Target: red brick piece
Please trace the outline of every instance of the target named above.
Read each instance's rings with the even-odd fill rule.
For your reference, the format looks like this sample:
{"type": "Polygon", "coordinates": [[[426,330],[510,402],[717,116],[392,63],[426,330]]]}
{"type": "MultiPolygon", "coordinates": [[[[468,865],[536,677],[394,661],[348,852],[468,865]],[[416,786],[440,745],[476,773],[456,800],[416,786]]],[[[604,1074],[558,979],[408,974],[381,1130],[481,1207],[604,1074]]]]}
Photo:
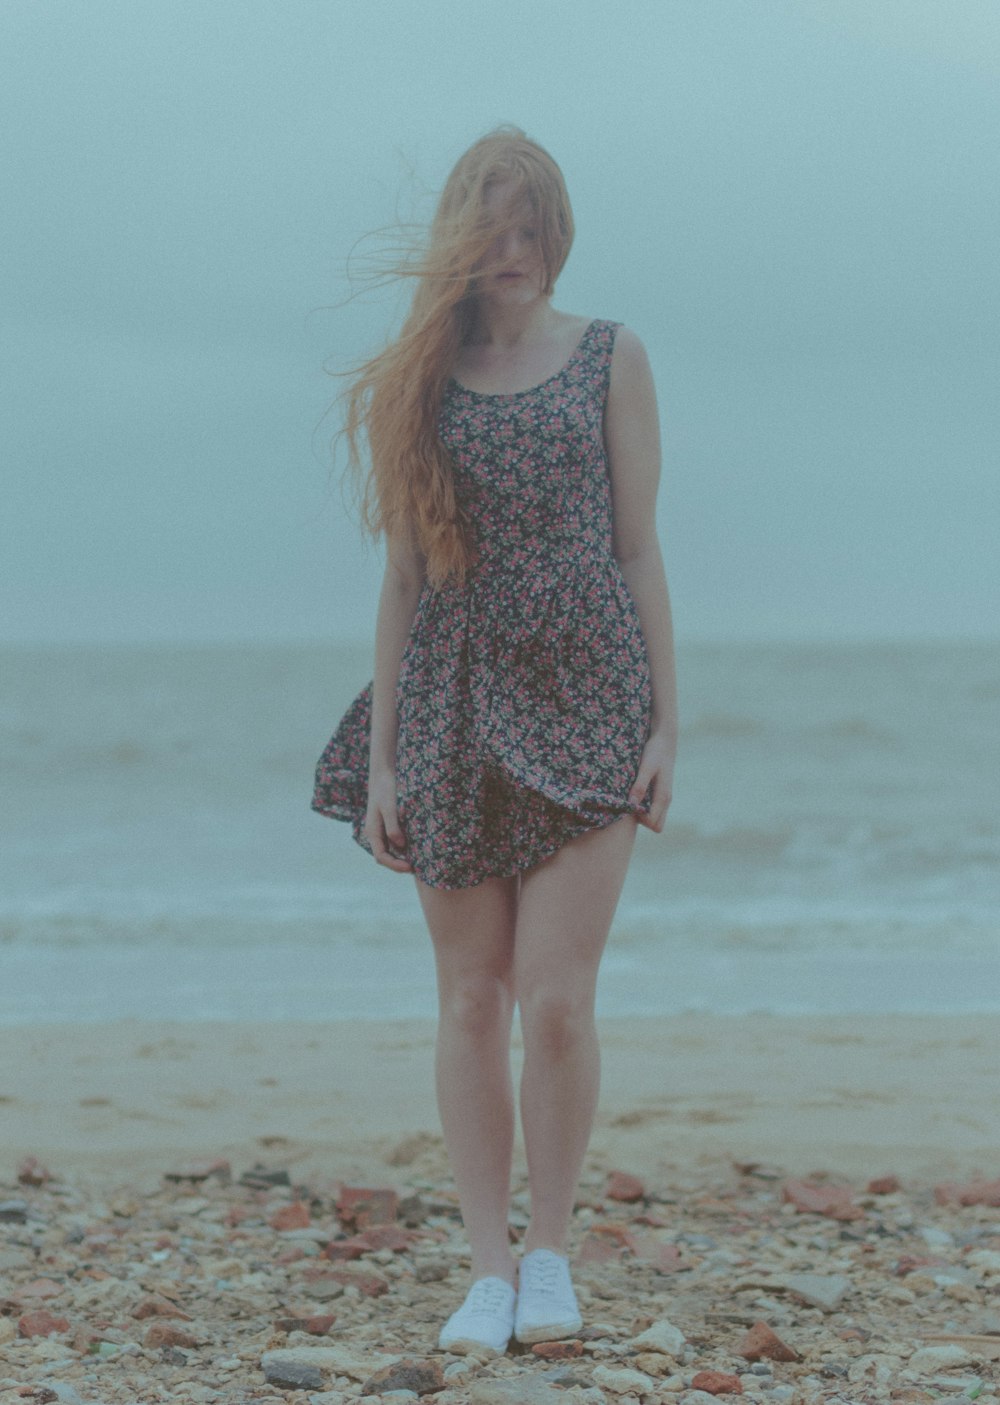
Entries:
{"type": "Polygon", "coordinates": [[[891,1174],[871,1179],[867,1186],[868,1193],[878,1195],[892,1194],[900,1190],[901,1184],[897,1176],[891,1174]]]}
{"type": "Polygon", "coordinates": [[[739,1376],[712,1370],[697,1372],[692,1379],[691,1387],[713,1395],[732,1394],[743,1394],[743,1389],[739,1376]]]}
{"type": "Polygon", "coordinates": [[[351,1266],[332,1269],[323,1276],[348,1286],[356,1286],[364,1297],[378,1297],[388,1292],[390,1286],[387,1280],[374,1272],[351,1266]]]}
{"type": "Polygon", "coordinates": [[[781,1361],[798,1361],[800,1358],[797,1352],[780,1338],[766,1323],[759,1321],[750,1329],[737,1349],[738,1354],[752,1362],[765,1358],[781,1361]]]}
{"type": "Polygon", "coordinates": [[[28,1156],[18,1165],[17,1176],[18,1182],[25,1185],[42,1186],[52,1178],[49,1170],[33,1156],[28,1156]]]}
{"type": "Polygon", "coordinates": [[[152,1322],[145,1335],[143,1343],[148,1348],[175,1347],[196,1348],[199,1344],[198,1339],[183,1329],[163,1320],[152,1322]]]}
{"type": "Polygon", "coordinates": [[[531,1349],[533,1354],[545,1360],[565,1360],[581,1357],[584,1349],[582,1340],[577,1339],[537,1343],[531,1349]]]}
{"type": "Polygon", "coordinates": [[[576,1262],[581,1264],[610,1262],[620,1260],[625,1249],[635,1251],[636,1241],[628,1226],[613,1222],[594,1224],[586,1235],[576,1258],[576,1262]]]}
{"type": "Polygon", "coordinates": [[[70,1324],[67,1319],[54,1316],[46,1310],[42,1309],[24,1314],[19,1318],[18,1325],[19,1336],[26,1338],[51,1335],[69,1330],[70,1324]]]}
{"type": "Polygon", "coordinates": [[[864,1211],[853,1202],[850,1191],[844,1187],[824,1184],[802,1180],[788,1180],[782,1186],[782,1199],[793,1204],[799,1212],[814,1213],[838,1220],[854,1220],[864,1217],[864,1211]]]}
{"type": "Polygon", "coordinates": [[[980,1178],[963,1184],[948,1182],[936,1186],[934,1191],[935,1199],[939,1204],[958,1204],[964,1206],[982,1205],[995,1208],[1000,1207],[1000,1180],[988,1181],[980,1178]]]}
{"type": "Polygon", "coordinates": [[[664,1274],[679,1272],[687,1267],[681,1260],[680,1250],[675,1244],[663,1242],[648,1234],[633,1235],[633,1251],[638,1260],[653,1267],[657,1272],[664,1274]]]}
{"type": "Polygon", "coordinates": [[[191,1317],[179,1307],[168,1299],[156,1294],[142,1297],[132,1311],[131,1315],[138,1319],[143,1319],[153,1316],[164,1318],[174,1318],[190,1321],[191,1317]]]}
{"type": "Polygon", "coordinates": [[[270,1227],[278,1231],[284,1231],[310,1227],[310,1217],[307,1205],[301,1201],[296,1201],[280,1208],[272,1215],[269,1222],[270,1227]]]}
{"type": "Polygon", "coordinates": [[[617,1170],[610,1173],[605,1192],[607,1198],[624,1203],[634,1203],[643,1199],[645,1195],[645,1187],[642,1179],[623,1171],[617,1170]]]}
{"type": "Polygon", "coordinates": [[[368,1188],[343,1186],[340,1191],[336,1206],[338,1216],[344,1228],[363,1230],[373,1225],[391,1224],[395,1221],[398,1208],[398,1195],[392,1188],[368,1188]]]}

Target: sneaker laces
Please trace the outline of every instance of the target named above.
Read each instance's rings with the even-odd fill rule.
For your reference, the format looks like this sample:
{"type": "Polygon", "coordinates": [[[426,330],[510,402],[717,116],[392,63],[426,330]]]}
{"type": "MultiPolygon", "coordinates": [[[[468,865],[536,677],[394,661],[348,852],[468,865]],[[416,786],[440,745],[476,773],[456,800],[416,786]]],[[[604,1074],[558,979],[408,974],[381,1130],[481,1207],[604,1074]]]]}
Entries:
{"type": "Polygon", "coordinates": [[[470,1290],[464,1306],[466,1311],[477,1314],[486,1314],[493,1316],[509,1310],[510,1298],[508,1286],[497,1278],[485,1278],[477,1281],[470,1290]]]}
{"type": "Polygon", "coordinates": [[[531,1292],[551,1297],[555,1296],[564,1279],[565,1268],[561,1260],[555,1257],[547,1257],[540,1261],[536,1260],[528,1265],[527,1284],[531,1292]]]}

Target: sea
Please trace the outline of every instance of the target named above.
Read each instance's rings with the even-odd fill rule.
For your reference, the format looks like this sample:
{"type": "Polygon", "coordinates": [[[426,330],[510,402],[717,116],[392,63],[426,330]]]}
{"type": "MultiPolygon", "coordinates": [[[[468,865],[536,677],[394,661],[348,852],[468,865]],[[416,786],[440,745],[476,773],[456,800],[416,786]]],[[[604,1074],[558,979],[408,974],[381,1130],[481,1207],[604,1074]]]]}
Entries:
{"type": "MultiPolygon", "coordinates": [[[[432,954],[411,877],[382,870],[352,840],[348,826],[310,811],[314,764],[347,705],[371,677],[371,650],[353,644],[313,643],[5,647],[0,650],[0,1024],[170,1020],[381,1020],[436,1015],[432,954]]],[[[598,1000],[601,1015],[635,1017],[699,1011],[726,1014],[1000,1013],[1000,642],[724,643],[691,641],[677,650],[682,728],[673,802],[663,834],[641,830],[601,971],[598,1000]]]]}

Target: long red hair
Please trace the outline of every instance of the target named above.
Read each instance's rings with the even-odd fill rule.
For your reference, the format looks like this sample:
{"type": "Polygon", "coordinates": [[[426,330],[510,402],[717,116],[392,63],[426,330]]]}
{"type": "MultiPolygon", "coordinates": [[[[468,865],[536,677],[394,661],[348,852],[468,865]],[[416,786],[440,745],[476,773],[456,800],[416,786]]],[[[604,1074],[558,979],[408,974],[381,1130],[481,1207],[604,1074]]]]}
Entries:
{"type": "Polygon", "coordinates": [[[347,441],[349,467],[359,484],[362,522],[372,535],[409,533],[425,557],[427,578],[436,586],[452,576],[462,580],[473,559],[468,527],[457,504],[451,461],[437,429],[442,397],[458,352],[474,323],[477,277],[487,270],[491,246],[500,231],[496,218],[487,218],[485,196],[497,184],[511,182],[514,194],[527,200],[534,214],[545,277],[544,292],[549,295],[569,253],[575,228],[562,172],[548,153],[514,126],[495,129],[471,146],[457,162],[444,186],[425,244],[412,261],[393,270],[394,275],[417,278],[411,309],[395,342],[356,369],[343,397],[346,403],[343,431],[347,441]]]}

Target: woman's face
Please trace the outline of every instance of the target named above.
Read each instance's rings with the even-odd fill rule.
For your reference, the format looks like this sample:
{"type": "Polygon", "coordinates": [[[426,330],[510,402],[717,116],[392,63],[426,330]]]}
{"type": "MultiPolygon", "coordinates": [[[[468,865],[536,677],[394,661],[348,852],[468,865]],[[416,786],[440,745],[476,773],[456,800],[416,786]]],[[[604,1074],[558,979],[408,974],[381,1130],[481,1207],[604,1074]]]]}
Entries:
{"type": "Polygon", "coordinates": [[[497,220],[498,232],[481,267],[486,268],[479,280],[479,296],[519,304],[529,302],[541,296],[545,285],[545,273],[535,215],[530,204],[512,182],[503,182],[486,191],[484,203],[487,215],[497,220]]]}

